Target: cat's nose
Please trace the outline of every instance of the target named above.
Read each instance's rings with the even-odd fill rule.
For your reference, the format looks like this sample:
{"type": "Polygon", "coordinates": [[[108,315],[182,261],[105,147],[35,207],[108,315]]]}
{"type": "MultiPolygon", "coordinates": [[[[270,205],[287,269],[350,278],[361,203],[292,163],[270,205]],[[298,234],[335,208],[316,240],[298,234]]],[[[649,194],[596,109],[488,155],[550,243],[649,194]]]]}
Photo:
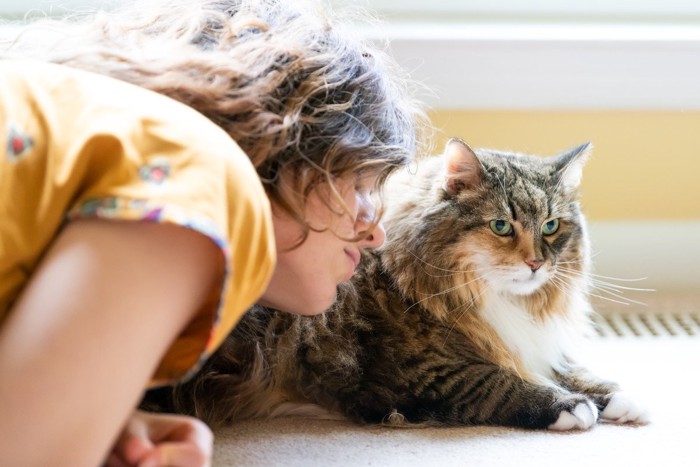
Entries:
{"type": "Polygon", "coordinates": [[[537,271],[543,264],[545,262],[541,259],[526,259],[524,262],[529,266],[532,272],[533,272],[537,271]]]}

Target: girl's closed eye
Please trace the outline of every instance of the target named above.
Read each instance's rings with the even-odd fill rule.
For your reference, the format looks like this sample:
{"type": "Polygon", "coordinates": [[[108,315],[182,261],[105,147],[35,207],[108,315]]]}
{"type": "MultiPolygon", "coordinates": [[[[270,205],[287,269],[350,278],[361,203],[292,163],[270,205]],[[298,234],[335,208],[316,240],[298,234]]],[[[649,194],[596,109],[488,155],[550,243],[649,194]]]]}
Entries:
{"type": "Polygon", "coordinates": [[[376,205],[375,197],[372,191],[365,188],[363,188],[356,192],[356,200],[357,212],[355,218],[356,223],[361,224],[371,224],[377,221],[378,212],[378,208],[376,205]]]}
{"type": "Polygon", "coordinates": [[[356,179],[355,184],[355,192],[357,207],[357,220],[363,220],[370,223],[376,221],[377,216],[380,211],[379,206],[379,197],[376,188],[377,183],[376,176],[364,175],[356,179]]]}

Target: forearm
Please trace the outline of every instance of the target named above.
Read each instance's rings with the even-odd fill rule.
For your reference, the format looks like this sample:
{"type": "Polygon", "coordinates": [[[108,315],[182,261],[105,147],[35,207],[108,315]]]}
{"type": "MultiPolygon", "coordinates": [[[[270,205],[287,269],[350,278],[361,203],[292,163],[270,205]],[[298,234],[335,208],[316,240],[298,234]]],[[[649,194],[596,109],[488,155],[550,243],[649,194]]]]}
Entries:
{"type": "Polygon", "coordinates": [[[0,434],[0,450],[7,465],[98,465],[105,456],[137,402],[145,385],[166,349],[199,308],[212,286],[218,258],[213,244],[196,233],[172,226],[115,224],[103,221],[83,221],[67,228],[53,246],[0,329],[0,434]]]}

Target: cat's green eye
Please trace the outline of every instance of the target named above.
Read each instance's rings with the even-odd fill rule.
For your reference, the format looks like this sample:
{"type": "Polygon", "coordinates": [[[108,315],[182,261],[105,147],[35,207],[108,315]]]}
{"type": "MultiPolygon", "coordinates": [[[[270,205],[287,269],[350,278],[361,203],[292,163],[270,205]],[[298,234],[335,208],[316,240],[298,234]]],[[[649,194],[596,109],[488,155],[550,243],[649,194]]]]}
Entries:
{"type": "Polygon", "coordinates": [[[558,229],[560,224],[559,219],[552,219],[542,225],[542,233],[545,235],[551,235],[557,232],[558,229]]]}
{"type": "Polygon", "coordinates": [[[513,228],[510,222],[503,220],[492,220],[490,223],[490,227],[493,232],[497,235],[502,236],[507,236],[511,234],[513,230],[513,228]]]}

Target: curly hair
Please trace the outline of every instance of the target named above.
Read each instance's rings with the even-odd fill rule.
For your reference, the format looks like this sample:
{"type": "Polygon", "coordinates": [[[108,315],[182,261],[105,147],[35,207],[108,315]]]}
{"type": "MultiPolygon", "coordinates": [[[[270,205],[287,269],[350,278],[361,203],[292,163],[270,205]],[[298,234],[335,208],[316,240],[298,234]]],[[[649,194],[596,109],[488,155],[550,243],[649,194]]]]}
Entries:
{"type": "MultiPolygon", "coordinates": [[[[250,157],[270,199],[304,226],[304,240],[311,228],[303,217],[307,196],[318,184],[327,183],[338,198],[332,180],[351,174],[376,176],[375,192],[379,193],[386,177],[420,151],[427,120],[417,101],[412,98],[412,83],[380,48],[360,39],[346,24],[335,22],[315,4],[298,0],[165,0],[130,3],[114,10],[51,22],[44,20],[54,34],[48,40],[45,26],[39,40],[32,39],[31,26],[16,38],[2,55],[20,54],[109,75],[168,96],[189,105],[223,128],[250,157]],[[282,176],[291,183],[291,190],[280,190],[282,176]]],[[[381,214],[380,205],[375,223],[381,214]]]]}

